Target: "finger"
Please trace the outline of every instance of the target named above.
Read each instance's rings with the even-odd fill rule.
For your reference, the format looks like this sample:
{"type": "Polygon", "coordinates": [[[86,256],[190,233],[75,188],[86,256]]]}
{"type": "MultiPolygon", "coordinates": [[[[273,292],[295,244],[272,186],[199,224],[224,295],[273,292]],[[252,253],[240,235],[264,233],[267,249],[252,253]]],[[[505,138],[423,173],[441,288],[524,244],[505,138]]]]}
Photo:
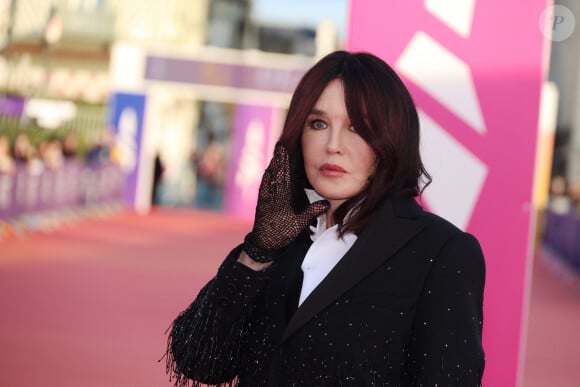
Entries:
{"type": "Polygon", "coordinates": [[[315,202],[314,202],[308,206],[307,211],[308,211],[313,215],[317,216],[327,211],[330,207],[330,202],[327,200],[320,200],[315,202]]]}
{"type": "Polygon", "coordinates": [[[300,222],[304,227],[308,225],[315,218],[321,214],[327,211],[330,207],[330,203],[326,200],[319,200],[309,205],[299,216],[300,222]]]}
{"type": "Polygon", "coordinates": [[[275,182],[286,189],[290,187],[290,167],[288,151],[282,143],[278,142],[276,145],[274,158],[276,159],[275,182]]]}
{"type": "Polygon", "coordinates": [[[280,176],[280,167],[284,149],[281,143],[277,143],[272,157],[263,175],[259,190],[260,193],[270,196],[270,195],[275,193],[276,189],[276,185],[281,181],[283,181],[280,176]]]}
{"type": "Polygon", "coordinates": [[[259,196],[262,197],[269,194],[272,184],[272,175],[271,171],[270,166],[264,171],[262,178],[259,188],[259,196]]]}

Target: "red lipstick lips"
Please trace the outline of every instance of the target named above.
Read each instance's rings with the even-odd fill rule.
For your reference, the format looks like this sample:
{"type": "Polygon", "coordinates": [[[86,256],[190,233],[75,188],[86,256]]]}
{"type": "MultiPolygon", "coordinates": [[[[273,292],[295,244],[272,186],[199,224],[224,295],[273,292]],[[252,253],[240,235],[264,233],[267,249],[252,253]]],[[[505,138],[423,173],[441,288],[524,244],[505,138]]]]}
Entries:
{"type": "Polygon", "coordinates": [[[340,166],[334,164],[324,163],[319,169],[322,174],[328,176],[338,176],[343,174],[347,172],[340,166]]]}

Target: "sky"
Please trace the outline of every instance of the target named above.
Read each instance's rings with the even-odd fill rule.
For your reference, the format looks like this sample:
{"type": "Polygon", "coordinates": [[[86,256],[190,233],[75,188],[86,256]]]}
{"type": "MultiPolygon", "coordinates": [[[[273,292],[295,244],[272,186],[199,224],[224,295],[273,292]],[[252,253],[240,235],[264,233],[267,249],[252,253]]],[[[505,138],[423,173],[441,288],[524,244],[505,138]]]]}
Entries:
{"type": "Polygon", "coordinates": [[[339,40],[343,40],[346,28],[349,0],[253,0],[252,11],[253,18],[260,21],[260,24],[273,24],[279,26],[306,27],[315,28],[320,21],[327,19],[334,21],[336,26],[339,40]]]}

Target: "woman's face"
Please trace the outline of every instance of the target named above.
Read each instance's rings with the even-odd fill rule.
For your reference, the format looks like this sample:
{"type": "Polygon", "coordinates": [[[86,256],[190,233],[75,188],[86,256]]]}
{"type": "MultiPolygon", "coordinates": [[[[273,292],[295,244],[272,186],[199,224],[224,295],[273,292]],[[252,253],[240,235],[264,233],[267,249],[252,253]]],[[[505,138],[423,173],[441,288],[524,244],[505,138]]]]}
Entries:
{"type": "Polygon", "coordinates": [[[305,169],[308,180],[318,194],[331,202],[330,214],[345,201],[361,192],[366,187],[369,178],[373,173],[375,166],[376,156],[374,151],[356,131],[352,126],[346,110],[342,80],[336,79],[329,83],[315,104],[306,121],[301,140],[305,169]]]}
{"type": "Polygon", "coordinates": [[[0,153],[4,154],[8,154],[10,149],[10,144],[8,138],[5,136],[0,136],[0,153]]]}

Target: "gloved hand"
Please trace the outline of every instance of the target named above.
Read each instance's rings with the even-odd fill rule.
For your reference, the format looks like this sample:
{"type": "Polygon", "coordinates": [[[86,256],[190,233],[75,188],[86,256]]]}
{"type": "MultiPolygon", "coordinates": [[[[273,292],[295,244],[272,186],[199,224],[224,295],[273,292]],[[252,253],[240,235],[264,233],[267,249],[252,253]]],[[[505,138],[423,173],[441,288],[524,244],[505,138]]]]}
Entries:
{"type": "Polygon", "coordinates": [[[254,225],[252,231],[246,235],[243,248],[249,257],[257,262],[264,263],[276,260],[284,249],[309,226],[313,219],[330,208],[329,201],[323,200],[312,203],[299,213],[295,212],[292,203],[293,191],[296,179],[291,167],[288,153],[285,147],[279,142],[276,145],[273,157],[263,175],[259,190],[254,225]]]}

